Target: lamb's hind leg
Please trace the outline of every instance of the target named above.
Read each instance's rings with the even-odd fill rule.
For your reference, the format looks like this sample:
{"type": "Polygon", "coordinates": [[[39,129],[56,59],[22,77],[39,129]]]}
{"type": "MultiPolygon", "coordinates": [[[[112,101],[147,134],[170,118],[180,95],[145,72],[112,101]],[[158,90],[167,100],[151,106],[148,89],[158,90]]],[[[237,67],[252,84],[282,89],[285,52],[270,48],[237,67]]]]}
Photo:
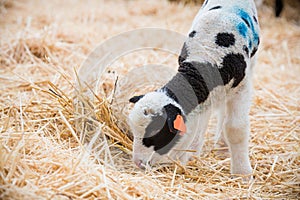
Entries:
{"type": "Polygon", "coordinates": [[[232,99],[228,100],[226,107],[226,116],[224,126],[224,134],[227,145],[228,144],[231,156],[231,173],[238,175],[248,175],[252,173],[252,170],[249,158],[249,154],[248,150],[250,129],[249,114],[251,99],[251,88],[250,84],[244,85],[242,90],[235,94],[232,99]]]}

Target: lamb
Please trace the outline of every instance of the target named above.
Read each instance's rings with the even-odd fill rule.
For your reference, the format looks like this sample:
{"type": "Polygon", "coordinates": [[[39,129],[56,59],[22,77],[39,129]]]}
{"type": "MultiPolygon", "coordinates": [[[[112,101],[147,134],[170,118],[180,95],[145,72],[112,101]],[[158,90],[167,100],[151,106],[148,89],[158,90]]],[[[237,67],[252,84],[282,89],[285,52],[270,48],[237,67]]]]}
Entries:
{"type": "Polygon", "coordinates": [[[132,97],[129,101],[135,104],[129,114],[128,121],[134,137],[133,146],[133,160],[139,168],[143,168],[160,163],[167,163],[178,160],[185,164],[193,155],[198,156],[203,145],[204,135],[212,112],[218,112],[218,127],[229,149],[231,157],[231,174],[248,175],[252,173],[248,150],[250,133],[249,114],[252,87],[251,82],[252,72],[259,43],[259,27],[256,8],[253,0],[206,0],[196,16],[178,59],[179,66],[177,74],[165,85],[158,90],[142,95],[132,97]]]}

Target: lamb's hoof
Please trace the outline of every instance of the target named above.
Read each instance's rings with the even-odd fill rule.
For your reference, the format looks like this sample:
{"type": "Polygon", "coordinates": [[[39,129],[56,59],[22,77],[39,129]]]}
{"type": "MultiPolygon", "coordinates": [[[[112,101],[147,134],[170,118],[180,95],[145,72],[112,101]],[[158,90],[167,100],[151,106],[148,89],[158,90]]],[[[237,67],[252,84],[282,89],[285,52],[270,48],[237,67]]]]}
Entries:
{"type": "Polygon", "coordinates": [[[241,180],[241,181],[243,184],[247,184],[251,182],[252,180],[253,182],[253,177],[252,173],[248,173],[250,174],[233,174],[230,176],[234,179],[241,180]]]}

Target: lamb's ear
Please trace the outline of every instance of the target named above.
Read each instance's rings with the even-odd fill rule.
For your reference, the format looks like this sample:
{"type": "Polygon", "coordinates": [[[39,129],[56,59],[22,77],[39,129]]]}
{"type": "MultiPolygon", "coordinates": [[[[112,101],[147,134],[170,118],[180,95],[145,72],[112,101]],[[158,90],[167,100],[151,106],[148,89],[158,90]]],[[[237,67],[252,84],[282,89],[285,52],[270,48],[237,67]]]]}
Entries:
{"type": "Polygon", "coordinates": [[[178,130],[180,135],[184,135],[186,132],[186,126],[184,121],[183,116],[178,114],[176,117],[177,118],[173,121],[173,125],[176,130],[178,130]]]}
{"type": "Polygon", "coordinates": [[[178,134],[182,135],[186,133],[186,127],[184,118],[179,108],[171,104],[169,104],[163,107],[165,108],[167,115],[167,121],[170,132],[171,132],[175,134],[180,133],[178,134]]]}
{"type": "Polygon", "coordinates": [[[135,96],[129,99],[129,102],[134,103],[138,102],[143,96],[144,98],[144,95],[139,95],[141,96],[135,96]]]}

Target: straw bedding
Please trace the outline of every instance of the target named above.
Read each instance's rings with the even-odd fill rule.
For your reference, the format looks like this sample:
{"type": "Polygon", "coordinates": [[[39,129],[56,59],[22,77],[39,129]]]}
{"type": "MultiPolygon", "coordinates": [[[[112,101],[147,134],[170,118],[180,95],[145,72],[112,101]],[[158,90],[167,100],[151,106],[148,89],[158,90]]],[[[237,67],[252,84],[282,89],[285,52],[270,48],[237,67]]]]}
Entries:
{"type": "MultiPolygon", "coordinates": [[[[159,166],[147,171],[138,170],[131,161],[131,138],[124,118],[129,107],[126,99],[131,92],[141,93],[159,86],[141,81],[142,77],[137,77],[136,82],[145,85],[139,90],[135,90],[134,85],[127,88],[122,79],[130,70],[149,63],[157,63],[176,68],[176,56],[155,50],[141,51],[122,57],[111,65],[105,74],[95,101],[89,102],[94,108],[95,117],[89,120],[100,127],[92,133],[79,134],[76,128],[75,121],[79,115],[74,108],[74,73],[88,55],[99,43],[116,34],[141,27],[160,27],[186,33],[199,6],[155,0],[151,1],[122,0],[108,1],[6,1],[0,0],[0,28],[1,32],[0,61],[0,199],[192,199],[274,199],[299,199],[300,195],[300,39],[299,7],[286,5],[282,18],[274,19],[272,8],[264,4],[259,10],[262,33],[262,42],[255,70],[253,104],[251,111],[251,126],[252,130],[250,152],[254,178],[248,183],[243,183],[240,178],[232,178],[229,171],[230,163],[227,149],[214,146],[213,136],[214,120],[212,120],[202,156],[196,158],[186,166],[181,166],[179,162],[166,166],[159,166]]],[[[168,79],[167,75],[157,83],[162,84],[168,79]]]]}

